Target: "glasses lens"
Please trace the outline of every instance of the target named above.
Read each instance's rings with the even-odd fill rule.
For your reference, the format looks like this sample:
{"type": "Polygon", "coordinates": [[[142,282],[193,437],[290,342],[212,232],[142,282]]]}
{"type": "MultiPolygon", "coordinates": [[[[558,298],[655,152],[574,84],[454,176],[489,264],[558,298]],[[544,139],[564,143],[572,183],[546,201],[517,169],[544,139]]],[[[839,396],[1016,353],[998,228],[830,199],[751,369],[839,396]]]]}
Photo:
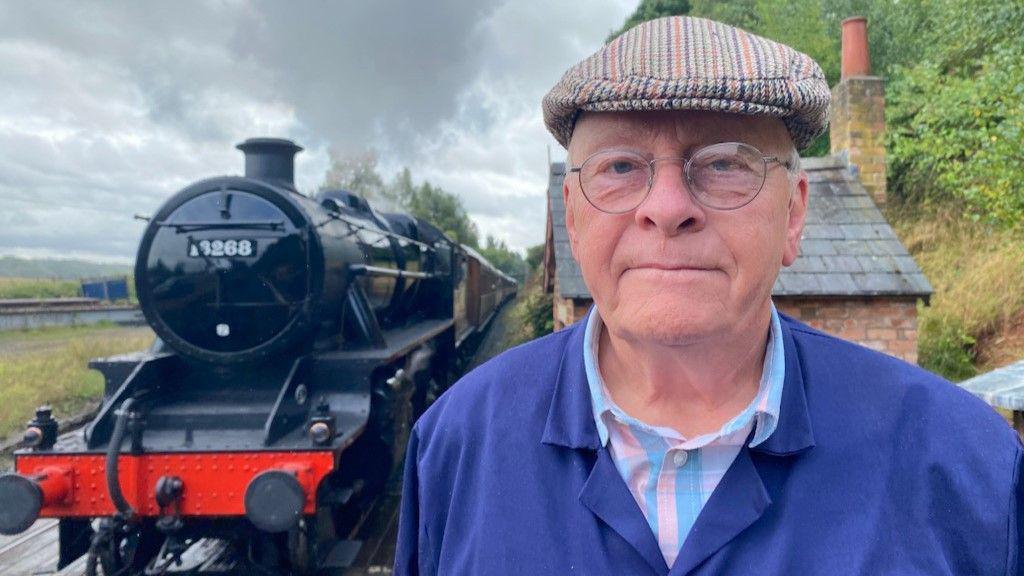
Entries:
{"type": "Polygon", "coordinates": [[[636,208],[643,200],[647,193],[650,179],[649,164],[643,157],[635,153],[623,151],[602,151],[588,158],[580,168],[580,182],[583,193],[595,208],[606,212],[615,213],[624,213],[636,208]]]}
{"type": "Polygon", "coordinates": [[[688,176],[692,190],[702,204],[710,207],[722,209],[738,208],[750,202],[761,189],[765,178],[765,165],[761,152],[748,145],[737,143],[724,143],[703,148],[695,154],[690,163],[688,176]]]}

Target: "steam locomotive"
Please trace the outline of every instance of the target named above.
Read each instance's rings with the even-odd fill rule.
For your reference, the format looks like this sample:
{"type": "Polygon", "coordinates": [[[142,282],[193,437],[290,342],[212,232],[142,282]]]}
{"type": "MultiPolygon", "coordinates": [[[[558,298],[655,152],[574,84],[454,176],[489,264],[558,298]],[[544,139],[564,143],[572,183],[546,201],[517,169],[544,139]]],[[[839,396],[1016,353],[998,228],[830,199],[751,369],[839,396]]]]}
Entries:
{"type": "Polygon", "coordinates": [[[293,156],[302,149],[287,139],[257,138],[237,145],[245,155],[245,177],[216,177],[191,184],[171,197],[149,221],[138,251],[134,274],[140,307],[158,338],[150,351],[91,361],[105,377],[105,399],[83,434],[57,435],[58,424],[46,407],[39,410],[25,432],[25,447],[15,454],[15,472],[0,476],[0,534],[24,532],[39,517],[59,517],[59,568],[86,554],[89,574],[163,574],[184,570],[188,550],[200,541],[218,542],[245,573],[313,574],[344,568],[354,560],[360,545],[350,536],[390,474],[398,468],[411,423],[452,380],[466,351],[518,286],[471,249],[454,242],[429,222],[401,213],[379,213],[362,197],[342,190],[322,191],[314,199],[296,192],[293,156]]]}

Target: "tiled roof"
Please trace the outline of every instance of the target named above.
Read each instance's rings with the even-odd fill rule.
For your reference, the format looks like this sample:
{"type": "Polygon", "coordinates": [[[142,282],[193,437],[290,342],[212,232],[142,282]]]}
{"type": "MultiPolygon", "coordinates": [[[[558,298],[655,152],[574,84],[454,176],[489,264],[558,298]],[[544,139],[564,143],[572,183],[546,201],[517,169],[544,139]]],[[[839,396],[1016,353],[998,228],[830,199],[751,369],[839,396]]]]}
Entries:
{"type": "MultiPolygon", "coordinates": [[[[839,157],[803,158],[802,165],[809,177],[809,206],[799,258],[791,267],[782,269],[773,290],[775,296],[826,297],[903,296],[929,297],[932,288],[913,259],[900,242],[866,191],[839,157]]],[[[589,298],[590,294],[572,256],[564,223],[564,207],[561,190],[565,168],[564,162],[555,162],[550,165],[548,197],[551,212],[558,295],[564,298],[589,298]]]]}

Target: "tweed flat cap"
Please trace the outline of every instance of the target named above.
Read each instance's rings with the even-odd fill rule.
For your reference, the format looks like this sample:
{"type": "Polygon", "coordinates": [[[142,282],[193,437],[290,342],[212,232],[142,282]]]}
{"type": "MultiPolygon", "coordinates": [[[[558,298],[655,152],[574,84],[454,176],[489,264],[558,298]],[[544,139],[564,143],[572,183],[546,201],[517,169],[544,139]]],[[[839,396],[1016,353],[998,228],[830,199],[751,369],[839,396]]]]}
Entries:
{"type": "Polygon", "coordinates": [[[718,22],[699,18],[673,16],[641,23],[620,35],[591,56],[569,69],[542,101],[546,127],[562,145],[567,147],[580,111],[705,110],[778,117],[785,123],[797,148],[804,149],[827,128],[830,91],[819,65],[808,56],[785,45],[718,22]]]}

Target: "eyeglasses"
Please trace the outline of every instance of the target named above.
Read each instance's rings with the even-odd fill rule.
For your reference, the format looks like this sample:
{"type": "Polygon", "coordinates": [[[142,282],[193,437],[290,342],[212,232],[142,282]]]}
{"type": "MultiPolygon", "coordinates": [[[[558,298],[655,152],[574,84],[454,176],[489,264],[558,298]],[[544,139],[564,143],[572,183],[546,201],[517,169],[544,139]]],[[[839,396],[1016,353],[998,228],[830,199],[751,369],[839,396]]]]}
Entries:
{"type": "Polygon", "coordinates": [[[685,160],[684,173],[689,193],[700,205],[717,210],[733,210],[745,206],[755,198],[763,187],[769,163],[776,163],[790,168],[789,164],[774,156],[766,156],[753,146],[742,143],[729,142],[706,146],[695,151],[690,158],[657,158],[649,160],[637,152],[626,150],[604,150],[591,155],[578,167],[568,170],[578,175],[580,188],[590,204],[600,211],[613,214],[627,213],[639,207],[648,196],[653,185],[656,162],[685,160]]]}

